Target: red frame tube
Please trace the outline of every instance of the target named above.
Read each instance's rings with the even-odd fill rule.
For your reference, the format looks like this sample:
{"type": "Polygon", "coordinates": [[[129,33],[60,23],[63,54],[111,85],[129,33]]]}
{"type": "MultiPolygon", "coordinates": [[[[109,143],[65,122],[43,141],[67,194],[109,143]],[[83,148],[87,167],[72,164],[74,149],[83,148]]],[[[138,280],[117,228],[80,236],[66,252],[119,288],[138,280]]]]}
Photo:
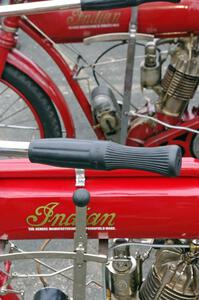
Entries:
{"type": "Polygon", "coordinates": [[[87,98],[80,86],[78,82],[73,78],[73,73],[66,61],[63,58],[60,54],[55,48],[52,43],[47,40],[46,39],[40,32],[36,31],[34,27],[27,21],[23,19],[20,19],[19,24],[20,28],[27,34],[46,51],[54,61],[59,68],[61,72],[62,72],[71,88],[79,103],[88,121],[99,139],[103,139],[105,138],[103,133],[101,129],[97,128],[94,127],[94,121],[92,116],[91,107],[87,98]]]}

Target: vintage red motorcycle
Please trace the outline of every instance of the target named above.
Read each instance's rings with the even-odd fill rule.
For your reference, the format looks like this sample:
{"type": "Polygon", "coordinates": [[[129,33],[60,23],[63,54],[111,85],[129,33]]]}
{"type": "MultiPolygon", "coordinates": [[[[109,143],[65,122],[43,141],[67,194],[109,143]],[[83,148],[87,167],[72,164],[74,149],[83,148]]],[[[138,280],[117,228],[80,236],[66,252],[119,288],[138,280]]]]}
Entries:
{"type": "Polygon", "coordinates": [[[2,213],[0,222],[1,248],[0,261],[5,263],[0,275],[0,298],[9,300],[32,299],[29,291],[24,291],[14,284],[16,279],[41,277],[43,287],[34,294],[34,300],[70,300],[100,299],[111,300],[180,299],[198,299],[199,269],[198,217],[199,193],[199,162],[193,158],[184,157],[180,177],[164,177],[179,175],[181,160],[180,148],[176,146],[146,148],[128,147],[105,141],[90,141],[62,138],[35,140],[30,143],[2,142],[0,146],[8,154],[16,153],[17,148],[22,153],[29,147],[29,159],[36,164],[32,164],[27,160],[14,160],[1,161],[0,167],[0,206],[2,213]],[[23,251],[8,240],[47,239],[75,239],[71,251],[47,251],[45,242],[40,251],[23,251]],[[38,274],[26,267],[25,272],[13,270],[11,262],[32,260],[37,263],[38,274]],[[93,262],[102,264],[102,283],[96,275],[87,281],[87,266],[93,262]],[[51,287],[47,283],[53,275],[62,275],[65,280],[60,291],[53,281],[51,287]],[[98,253],[90,253],[87,249],[87,239],[98,239],[98,253]],[[144,281],[143,270],[151,258],[154,262],[147,270],[147,276],[144,281]],[[73,283],[73,291],[67,287],[67,280],[73,283]],[[50,258],[52,262],[62,259],[61,264],[51,265],[50,258]],[[73,260],[73,265],[69,266],[65,260],[73,260]],[[42,166],[42,164],[49,164],[57,167],[42,166]],[[87,293],[89,286],[94,293],[87,293]],[[137,249],[137,253],[131,251],[133,247],[137,249]],[[148,171],[159,172],[162,176],[148,171]],[[115,239],[113,244],[108,239],[115,239]],[[73,274],[68,273],[72,268],[73,274]]]}
{"type": "MultiPolygon", "coordinates": [[[[11,284],[18,278],[27,278],[40,277],[44,287],[34,295],[34,300],[68,300],[71,295],[73,300],[86,300],[86,286],[94,285],[102,287],[101,299],[112,300],[128,300],[199,299],[199,237],[198,228],[199,162],[194,158],[183,158],[180,176],[175,178],[162,177],[179,175],[181,164],[181,152],[179,146],[163,146],[159,148],[130,147],[104,141],[81,141],[64,138],[36,140],[30,143],[4,142],[0,145],[5,154],[16,152],[16,148],[20,148],[19,155],[23,154],[28,148],[29,158],[35,165],[26,160],[9,160],[0,162],[0,208],[2,212],[0,222],[1,248],[0,261],[4,263],[0,275],[0,298],[7,300],[30,299],[29,290],[25,295],[22,290],[11,284]],[[45,244],[40,251],[25,252],[18,248],[8,240],[27,239],[47,239],[61,238],[74,239],[73,251],[46,251],[45,244]],[[47,268],[51,273],[43,272],[38,267],[38,274],[25,272],[21,274],[12,270],[12,260],[35,260],[38,265],[47,268]],[[67,291],[49,287],[43,278],[61,275],[73,281],[73,290],[71,294],[67,291]],[[87,282],[86,277],[87,263],[96,262],[102,264],[102,284],[95,280],[87,282]],[[42,260],[46,258],[51,259],[69,259],[74,261],[72,267],[65,265],[57,268],[42,260]],[[95,238],[99,240],[99,253],[94,254],[87,251],[87,238],[95,238]],[[143,273],[144,267],[152,256],[154,261],[147,272],[145,281],[143,273]],[[144,246],[148,249],[132,253],[132,246],[144,246]],[[73,272],[72,279],[64,273],[72,268],[73,272]],[[110,238],[116,239],[112,245],[108,243],[110,238]],[[40,164],[48,164],[56,167],[43,166],[40,164]]],[[[45,1],[41,5],[27,4],[5,7],[1,7],[0,14],[17,14],[54,9],[64,6],[67,8],[80,6],[79,0],[45,1]]],[[[84,1],[80,5],[84,9],[97,9],[108,5],[108,9],[113,5],[138,5],[136,0],[121,1],[84,1]]],[[[134,33],[130,32],[129,51],[134,44],[134,33]]],[[[98,299],[91,296],[87,293],[87,298],[98,299]]],[[[92,97],[96,98],[96,90],[92,97]]]]}
{"type": "MultiPolygon", "coordinates": [[[[48,137],[58,137],[62,135],[61,120],[68,137],[75,137],[75,132],[73,118],[64,98],[49,76],[40,67],[23,55],[16,49],[18,28],[22,30],[46,51],[60,69],[66,79],[91,126],[99,139],[109,139],[133,146],[156,146],[170,144],[178,144],[182,149],[184,156],[190,156],[199,157],[199,130],[198,102],[194,105],[189,105],[196,92],[199,80],[198,35],[199,31],[198,18],[199,4],[197,0],[183,0],[179,3],[145,3],[137,9],[125,8],[103,11],[89,11],[83,12],[77,8],[44,13],[42,15],[34,14],[27,16],[9,16],[2,19],[0,39],[0,68],[1,80],[3,84],[1,98],[7,95],[9,86],[16,94],[11,100],[3,102],[1,115],[2,139],[9,139],[10,130],[25,130],[24,139],[29,140],[35,136],[48,137]],[[97,71],[100,55],[93,64],[87,63],[83,56],[78,53],[76,61],[72,66],[57,48],[60,43],[75,43],[83,42],[88,43],[111,41],[128,42],[127,64],[124,83],[124,91],[120,97],[114,87],[107,86],[107,81],[102,84],[100,80],[101,74],[97,71]],[[142,90],[150,90],[154,92],[153,99],[148,101],[139,109],[132,108],[131,93],[133,77],[132,71],[134,65],[135,45],[140,43],[144,46],[145,56],[140,68],[140,86],[142,90]],[[93,71],[96,82],[87,97],[80,84],[85,74],[81,74],[89,67],[93,71]],[[30,112],[25,119],[22,114],[25,110],[30,112]],[[164,49],[169,45],[168,51],[164,49]]],[[[20,3],[25,1],[12,0],[11,3],[20,3]]]]}

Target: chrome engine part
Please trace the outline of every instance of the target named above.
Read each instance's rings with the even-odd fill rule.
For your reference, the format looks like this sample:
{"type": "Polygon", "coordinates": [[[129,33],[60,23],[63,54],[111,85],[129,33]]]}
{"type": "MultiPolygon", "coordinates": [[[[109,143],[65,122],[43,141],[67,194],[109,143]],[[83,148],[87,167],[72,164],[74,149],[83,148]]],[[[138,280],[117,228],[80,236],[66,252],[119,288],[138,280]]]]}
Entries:
{"type": "Polygon", "coordinates": [[[92,91],[91,98],[91,103],[93,115],[95,121],[101,128],[105,134],[110,135],[114,134],[117,132],[120,123],[118,115],[118,110],[119,110],[117,102],[112,91],[109,87],[103,86],[98,86],[92,91]]]}
{"type": "Polygon", "coordinates": [[[139,294],[140,300],[199,300],[199,252],[183,250],[181,249],[164,249],[157,250],[156,255],[156,260],[149,273],[146,279],[143,283],[140,290],[139,294]]]}
{"type": "MultiPolygon", "coordinates": [[[[110,295],[107,299],[113,299],[111,295],[114,295],[114,299],[119,300],[129,300],[136,299],[137,292],[139,283],[138,284],[137,264],[135,259],[130,254],[130,250],[128,246],[123,247],[114,249],[112,261],[110,261],[106,268],[106,282],[109,282],[109,286],[106,287],[107,295],[110,295]]],[[[119,239],[115,241],[115,245],[118,245],[127,241],[124,239],[119,239]]]]}
{"type": "Polygon", "coordinates": [[[141,65],[141,88],[152,89],[158,94],[159,98],[156,104],[156,111],[173,117],[177,117],[181,116],[191,100],[194,96],[199,83],[199,41],[198,37],[191,37],[179,39],[176,46],[176,41],[165,41],[165,43],[169,42],[175,46],[168,53],[170,56],[170,61],[164,76],[162,77],[162,66],[167,57],[163,58],[162,53],[159,48],[159,55],[158,52],[158,42],[150,42],[145,45],[145,59],[141,65]]]}
{"type": "Polygon", "coordinates": [[[157,85],[160,84],[161,78],[161,66],[159,62],[158,61],[157,52],[157,48],[154,42],[148,42],[145,48],[145,59],[141,64],[141,87],[144,88],[148,88],[148,89],[152,88],[157,85]]]}
{"type": "Polygon", "coordinates": [[[161,83],[162,91],[157,107],[159,111],[169,116],[178,117],[183,114],[184,111],[195,93],[199,83],[199,59],[198,38],[182,39],[178,45],[171,53],[171,60],[164,77],[161,83]]]}

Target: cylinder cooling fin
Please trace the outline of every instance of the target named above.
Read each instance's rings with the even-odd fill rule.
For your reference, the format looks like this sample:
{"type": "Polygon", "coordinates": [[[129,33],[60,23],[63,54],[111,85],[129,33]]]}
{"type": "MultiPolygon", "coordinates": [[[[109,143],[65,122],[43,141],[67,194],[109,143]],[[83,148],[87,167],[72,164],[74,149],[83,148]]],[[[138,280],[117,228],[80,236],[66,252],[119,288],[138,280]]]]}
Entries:
{"type": "Polygon", "coordinates": [[[182,250],[170,249],[164,249],[162,250],[157,250],[156,255],[156,260],[149,273],[146,279],[142,285],[139,295],[141,300],[199,300],[199,260],[198,255],[192,252],[182,250]]]}
{"type": "Polygon", "coordinates": [[[164,77],[161,83],[163,91],[161,98],[162,108],[162,112],[168,115],[176,117],[180,116],[184,111],[189,103],[189,102],[194,96],[199,83],[199,77],[187,74],[180,71],[170,64],[164,77]]]}
{"type": "Polygon", "coordinates": [[[175,99],[180,99],[186,101],[193,98],[199,82],[199,77],[186,74],[181,72],[176,69],[171,65],[169,65],[169,66],[166,73],[164,78],[161,83],[162,86],[165,93],[175,99]]]}

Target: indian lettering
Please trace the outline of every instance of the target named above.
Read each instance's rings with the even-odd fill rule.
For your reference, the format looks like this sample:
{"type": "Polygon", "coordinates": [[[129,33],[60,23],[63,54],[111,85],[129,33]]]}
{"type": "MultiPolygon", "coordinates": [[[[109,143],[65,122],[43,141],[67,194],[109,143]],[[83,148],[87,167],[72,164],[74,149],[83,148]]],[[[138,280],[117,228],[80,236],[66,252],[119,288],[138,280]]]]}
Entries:
{"type": "Polygon", "coordinates": [[[67,19],[67,25],[71,27],[72,26],[91,25],[113,24],[119,24],[120,19],[121,15],[121,12],[105,12],[99,11],[93,14],[94,13],[86,13],[79,10],[74,10],[71,15],[67,19]]]}
{"type": "MultiPolygon", "coordinates": [[[[53,202],[37,207],[32,215],[28,216],[26,219],[27,224],[32,227],[40,227],[44,226],[53,227],[74,227],[75,225],[76,219],[76,215],[75,213],[68,215],[64,213],[60,213],[56,212],[56,208],[59,206],[59,202],[53,202]]],[[[91,209],[89,207],[88,209],[87,222],[87,226],[94,227],[99,226],[103,226],[112,227],[115,225],[116,213],[105,213],[95,212],[91,213],[91,209]]]]}

